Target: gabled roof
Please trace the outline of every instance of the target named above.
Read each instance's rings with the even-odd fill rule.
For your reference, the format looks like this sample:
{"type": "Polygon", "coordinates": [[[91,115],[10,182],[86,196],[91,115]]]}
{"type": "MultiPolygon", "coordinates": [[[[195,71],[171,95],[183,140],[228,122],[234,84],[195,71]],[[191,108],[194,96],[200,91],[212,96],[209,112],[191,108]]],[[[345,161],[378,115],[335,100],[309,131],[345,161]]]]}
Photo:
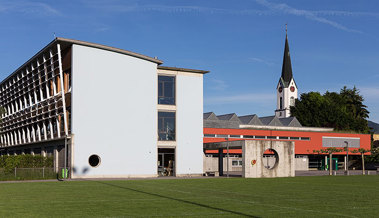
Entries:
{"type": "Polygon", "coordinates": [[[284,85],[287,87],[292,78],[293,78],[291,61],[289,47],[287,34],[286,33],[285,46],[283,60],[282,70],[281,79],[283,79],[284,85]]]}
{"type": "Polygon", "coordinates": [[[218,120],[217,116],[212,112],[208,112],[203,114],[203,119],[206,120],[218,120]]]}
{"type": "Polygon", "coordinates": [[[259,118],[263,125],[270,126],[283,126],[283,125],[280,121],[276,116],[266,116],[268,117],[263,117],[259,118]]]}
{"type": "Polygon", "coordinates": [[[255,114],[251,115],[241,116],[238,117],[243,124],[252,125],[263,125],[261,121],[260,121],[258,116],[255,114]]]}
{"type": "Polygon", "coordinates": [[[237,122],[241,122],[238,117],[235,113],[230,113],[232,114],[226,114],[217,116],[218,119],[220,120],[233,121],[237,122]]]}
{"type": "Polygon", "coordinates": [[[279,118],[280,122],[285,126],[298,127],[302,127],[302,126],[299,121],[298,121],[296,117],[289,117],[285,118],[279,118]]]}
{"type": "Polygon", "coordinates": [[[241,128],[258,128],[258,129],[265,128],[292,128],[290,127],[302,128],[302,126],[298,120],[294,117],[283,118],[279,118],[275,116],[259,117],[255,114],[251,115],[239,116],[239,117],[234,113],[226,114],[217,116],[212,112],[208,112],[203,114],[203,126],[206,128],[240,128],[243,126],[245,126],[241,128]]]}

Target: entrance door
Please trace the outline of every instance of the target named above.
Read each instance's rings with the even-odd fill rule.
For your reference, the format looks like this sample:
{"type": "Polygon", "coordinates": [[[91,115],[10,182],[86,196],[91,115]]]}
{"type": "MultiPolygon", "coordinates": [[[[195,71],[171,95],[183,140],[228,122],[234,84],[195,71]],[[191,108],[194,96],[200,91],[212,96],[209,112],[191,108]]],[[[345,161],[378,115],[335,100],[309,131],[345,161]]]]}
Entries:
{"type": "Polygon", "coordinates": [[[175,149],[158,148],[158,175],[161,176],[175,176],[175,149]]]}

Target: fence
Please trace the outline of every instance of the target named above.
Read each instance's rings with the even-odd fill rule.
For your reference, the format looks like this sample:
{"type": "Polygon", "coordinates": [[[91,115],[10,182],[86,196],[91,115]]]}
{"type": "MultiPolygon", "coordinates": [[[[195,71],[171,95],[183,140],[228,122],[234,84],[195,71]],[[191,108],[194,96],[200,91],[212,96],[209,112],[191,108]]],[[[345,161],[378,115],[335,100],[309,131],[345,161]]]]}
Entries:
{"type": "Polygon", "coordinates": [[[47,168],[43,167],[45,168],[14,168],[10,169],[0,168],[0,181],[17,180],[35,180],[54,179],[58,179],[56,178],[63,176],[56,173],[58,172],[55,172],[54,168],[47,168]]]}

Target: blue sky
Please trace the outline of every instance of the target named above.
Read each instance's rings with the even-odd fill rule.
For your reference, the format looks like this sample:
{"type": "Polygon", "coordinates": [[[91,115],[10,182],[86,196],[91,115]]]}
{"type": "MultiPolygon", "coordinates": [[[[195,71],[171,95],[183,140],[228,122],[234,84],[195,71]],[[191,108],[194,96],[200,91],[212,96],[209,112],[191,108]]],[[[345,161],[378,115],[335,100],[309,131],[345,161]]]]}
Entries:
{"type": "Polygon", "coordinates": [[[294,77],[297,83],[300,93],[312,91],[338,91],[345,85],[351,88],[355,85],[361,91],[370,112],[370,120],[379,122],[379,1],[373,0],[331,0],[237,0],[233,1],[213,0],[163,0],[159,1],[119,0],[102,1],[98,0],[58,1],[0,1],[0,81],[7,76],[53,39],[54,35],[108,45],[156,57],[164,61],[164,66],[170,66],[208,70],[212,72],[204,76],[204,112],[212,111],[218,114],[235,112],[239,115],[254,114],[261,116],[273,115],[276,105],[275,88],[280,77],[285,35],[285,23],[288,23],[288,33],[294,77]]]}

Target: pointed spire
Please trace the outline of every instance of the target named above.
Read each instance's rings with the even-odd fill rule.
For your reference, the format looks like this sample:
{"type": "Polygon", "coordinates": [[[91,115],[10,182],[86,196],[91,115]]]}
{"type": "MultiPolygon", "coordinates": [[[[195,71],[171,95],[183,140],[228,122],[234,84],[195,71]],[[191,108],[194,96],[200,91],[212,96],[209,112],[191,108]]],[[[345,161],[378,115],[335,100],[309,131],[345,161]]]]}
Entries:
{"type": "Polygon", "coordinates": [[[285,45],[283,61],[282,70],[282,74],[281,76],[285,83],[289,83],[293,77],[292,72],[291,60],[290,56],[288,40],[287,33],[287,23],[286,25],[286,34],[285,45]]]}

